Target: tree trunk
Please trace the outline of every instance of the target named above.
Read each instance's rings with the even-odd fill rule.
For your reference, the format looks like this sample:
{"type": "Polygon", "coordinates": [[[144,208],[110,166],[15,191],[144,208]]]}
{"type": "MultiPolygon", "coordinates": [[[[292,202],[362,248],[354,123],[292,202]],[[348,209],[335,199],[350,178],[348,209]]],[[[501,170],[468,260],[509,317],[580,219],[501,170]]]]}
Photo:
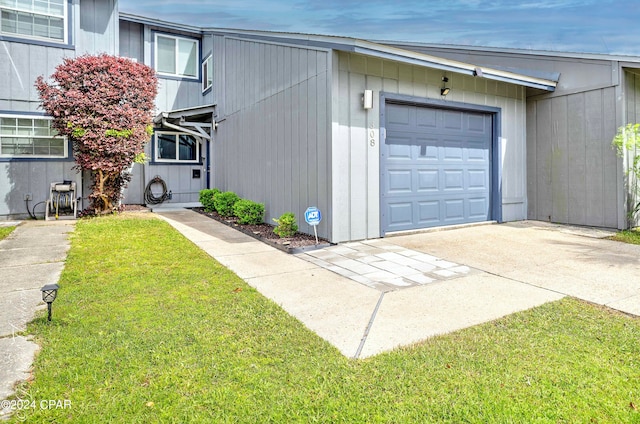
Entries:
{"type": "Polygon", "coordinates": [[[113,205],[109,196],[105,192],[105,186],[109,179],[109,174],[105,174],[100,168],[97,173],[98,177],[98,181],[94,184],[93,203],[94,209],[97,215],[104,214],[112,212],[113,208],[113,205]]]}

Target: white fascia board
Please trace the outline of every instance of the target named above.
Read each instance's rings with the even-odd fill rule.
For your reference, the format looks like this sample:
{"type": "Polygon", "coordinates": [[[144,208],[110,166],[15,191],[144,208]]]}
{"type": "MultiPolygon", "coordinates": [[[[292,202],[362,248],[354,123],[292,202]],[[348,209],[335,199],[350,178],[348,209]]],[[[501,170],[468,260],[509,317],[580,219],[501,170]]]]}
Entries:
{"type": "Polygon", "coordinates": [[[182,125],[176,125],[169,122],[164,118],[162,122],[163,127],[170,128],[180,132],[186,133],[198,137],[203,138],[207,140],[211,140],[211,136],[203,128],[211,128],[211,124],[200,124],[188,125],[195,127],[197,131],[187,128],[182,125]]]}
{"type": "Polygon", "coordinates": [[[405,50],[360,40],[355,40],[354,52],[362,54],[380,57],[396,61],[468,75],[474,76],[476,68],[481,68],[482,72],[484,78],[550,91],[554,91],[557,85],[557,81],[532,77],[524,75],[471,64],[429,55],[405,50]]]}
{"type": "Polygon", "coordinates": [[[126,21],[145,25],[183,32],[187,32],[199,35],[202,35],[202,28],[186,24],[165,21],[163,20],[123,12],[119,12],[119,19],[126,21]]]}
{"type": "Polygon", "coordinates": [[[154,124],[161,123],[163,119],[167,119],[186,118],[193,116],[209,114],[210,113],[214,113],[216,104],[209,104],[211,105],[206,105],[190,107],[181,109],[177,109],[169,111],[164,111],[156,115],[153,119],[154,124]]]}

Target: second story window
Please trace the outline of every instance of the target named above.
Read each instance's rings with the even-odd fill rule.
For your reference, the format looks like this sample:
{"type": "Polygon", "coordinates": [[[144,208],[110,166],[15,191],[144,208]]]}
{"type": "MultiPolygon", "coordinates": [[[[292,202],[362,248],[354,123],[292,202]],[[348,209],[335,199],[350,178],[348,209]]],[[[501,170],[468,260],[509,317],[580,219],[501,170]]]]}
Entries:
{"type": "Polygon", "coordinates": [[[155,38],[156,54],[155,60],[156,70],[160,75],[188,78],[198,78],[198,68],[199,60],[198,56],[199,48],[199,44],[198,40],[162,34],[156,34],[155,38]]]}
{"type": "Polygon", "coordinates": [[[202,91],[204,92],[208,90],[212,87],[213,81],[213,60],[212,55],[208,55],[202,63],[202,91]]]}
{"type": "Polygon", "coordinates": [[[0,34],[5,35],[36,40],[51,41],[63,43],[67,43],[67,8],[66,4],[67,0],[0,0],[0,34]]]}

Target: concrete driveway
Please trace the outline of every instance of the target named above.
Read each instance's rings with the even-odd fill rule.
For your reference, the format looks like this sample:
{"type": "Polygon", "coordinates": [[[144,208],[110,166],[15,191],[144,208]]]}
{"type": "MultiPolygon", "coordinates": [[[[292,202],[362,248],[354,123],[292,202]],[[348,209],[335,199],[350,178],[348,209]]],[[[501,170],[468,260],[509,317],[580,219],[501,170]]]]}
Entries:
{"type": "Polygon", "coordinates": [[[640,246],[611,241],[603,238],[613,233],[605,231],[563,226],[532,221],[469,227],[459,229],[389,237],[388,241],[406,248],[414,249],[509,279],[606,306],[631,314],[640,315],[640,246]]]}

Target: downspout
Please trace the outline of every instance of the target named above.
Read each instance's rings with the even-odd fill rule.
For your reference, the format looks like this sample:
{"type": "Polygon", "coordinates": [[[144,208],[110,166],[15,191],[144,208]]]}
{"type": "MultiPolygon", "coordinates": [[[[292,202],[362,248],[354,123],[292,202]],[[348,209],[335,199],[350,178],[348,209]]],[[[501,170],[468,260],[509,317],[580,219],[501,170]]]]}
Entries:
{"type": "Polygon", "coordinates": [[[210,190],[211,182],[210,184],[211,178],[211,148],[212,138],[209,140],[207,140],[206,157],[206,188],[210,190]]]}

